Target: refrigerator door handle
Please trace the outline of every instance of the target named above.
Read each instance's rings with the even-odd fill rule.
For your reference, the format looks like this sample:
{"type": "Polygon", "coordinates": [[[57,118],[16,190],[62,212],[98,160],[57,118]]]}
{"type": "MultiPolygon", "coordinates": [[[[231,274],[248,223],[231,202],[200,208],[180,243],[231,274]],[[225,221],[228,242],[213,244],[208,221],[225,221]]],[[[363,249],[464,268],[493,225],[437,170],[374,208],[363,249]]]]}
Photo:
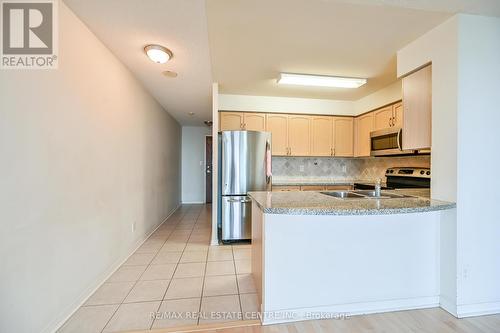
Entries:
{"type": "Polygon", "coordinates": [[[251,202],[251,199],[249,198],[245,198],[243,199],[228,199],[228,202],[232,202],[233,203],[237,202],[242,203],[246,203],[251,202]]]}
{"type": "Polygon", "coordinates": [[[272,161],[271,146],[269,140],[267,140],[266,143],[266,162],[265,160],[266,166],[266,183],[269,184],[271,180],[272,174],[272,161]]]}

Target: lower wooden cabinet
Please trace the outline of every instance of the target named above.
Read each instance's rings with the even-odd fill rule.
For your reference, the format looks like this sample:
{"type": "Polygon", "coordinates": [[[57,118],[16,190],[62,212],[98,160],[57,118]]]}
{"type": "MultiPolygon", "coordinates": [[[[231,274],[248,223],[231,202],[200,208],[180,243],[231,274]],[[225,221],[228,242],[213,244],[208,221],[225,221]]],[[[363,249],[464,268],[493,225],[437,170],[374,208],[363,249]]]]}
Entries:
{"type": "Polygon", "coordinates": [[[317,185],[302,185],[301,187],[300,185],[301,191],[321,191],[325,190],[325,186],[317,185]]]}
{"type": "Polygon", "coordinates": [[[273,184],[272,189],[272,191],[278,191],[276,192],[285,191],[301,191],[300,186],[288,185],[284,185],[274,186],[273,184]]]}
{"type": "Polygon", "coordinates": [[[281,191],[322,191],[326,190],[333,191],[352,190],[354,186],[350,185],[300,185],[302,186],[296,185],[280,185],[276,186],[272,185],[272,191],[280,192],[281,191]]]}

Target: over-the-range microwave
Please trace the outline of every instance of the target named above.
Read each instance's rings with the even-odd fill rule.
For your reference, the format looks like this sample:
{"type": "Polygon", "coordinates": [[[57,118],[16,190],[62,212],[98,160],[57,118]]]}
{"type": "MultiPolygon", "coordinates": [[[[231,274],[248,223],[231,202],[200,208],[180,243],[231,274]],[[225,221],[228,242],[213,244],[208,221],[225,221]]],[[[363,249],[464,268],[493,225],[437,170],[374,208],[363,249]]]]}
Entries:
{"type": "MultiPolygon", "coordinates": [[[[420,152],[416,150],[402,150],[402,128],[389,128],[385,129],[371,132],[370,136],[371,156],[381,156],[402,155],[417,154],[420,152]]],[[[423,151],[419,153],[428,153],[431,151],[423,151]]]]}

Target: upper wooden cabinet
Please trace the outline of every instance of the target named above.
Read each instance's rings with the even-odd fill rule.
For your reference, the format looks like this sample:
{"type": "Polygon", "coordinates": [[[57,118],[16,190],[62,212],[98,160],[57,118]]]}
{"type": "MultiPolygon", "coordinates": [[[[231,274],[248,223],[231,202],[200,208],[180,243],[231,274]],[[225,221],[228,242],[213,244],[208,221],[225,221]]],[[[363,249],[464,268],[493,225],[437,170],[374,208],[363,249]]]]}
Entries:
{"type": "Polygon", "coordinates": [[[221,131],[228,130],[241,130],[243,129],[244,119],[244,114],[240,112],[221,112],[219,113],[220,121],[219,125],[220,124],[219,128],[221,131]]]}
{"type": "Polygon", "coordinates": [[[265,131],[266,127],[266,113],[258,113],[236,112],[219,112],[220,124],[219,128],[221,131],[228,130],[246,130],[265,131]]]}
{"type": "Polygon", "coordinates": [[[373,111],[374,121],[374,130],[380,130],[393,127],[403,127],[403,110],[402,103],[398,101],[398,103],[384,107],[380,109],[373,111]]]}
{"type": "Polygon", "coordinates": [[[335,117],[334,122],[334,140],[333,155],[341,157],[352,157],[354,153],[353,136],[353,117],[335,117]]]}
{"type": "Polygon", "coordinates": [[[374,129],[374,112],[369,113],[360,116],[355,119],[355,156],[360,157],[370,156],[371,151],[370,134],[374,129]]]}
{"type": "Polygon", "coordinates": [[[264,113],[244,113],[244,120],[243,127],[245,130],[258,131],[265,131],[266,129],[266,114],[264,113]]]}
{"type": "Polygon", "coordinates": [[[391,127],[392,127],[393,111],[393,110],[392,106],[388,106],[373,112],[374,116],[375,125],[374,130],[378,130],[385,129],[391,127]]]}
{"type": "Polygon", "coordinates": [[[408,76],[403,78],[403,107],[404,111],[403,126],[403,136],[402,141],[403,149],[412,149],[414,150],[431,148],[431,132],[432,110],[432,70],[430,65],[413,73],[408,76]]]}
{"type": "Polygon", "coordinates": [[[402,102],[399,102],[393,105],[393,118],[394,116],[393,122],[393,126],[395,127],[402,128],[403,126],[403,114],[404,114],[402,102]]]}
{"type": "Polygon", "coordinates": [[[311,153],[311,146],[310,142],[311,138],[311,121],[310,116],[298,115],[288,115],[288,138],[289,156],[309,156],[311,153]]]}
{"type": "Polygon", "coordinates": [[[272,154],[274,155],[283,156],[288,155],[288,115],[284,114],[266,114],[266,130],[271,132],[272,138],[272,154]]]}
{"type": "Polygon", "coordinates": [[[333,117],[329,116],[312,116],[311,119],[311,156],[333,156],[333,117]]]}

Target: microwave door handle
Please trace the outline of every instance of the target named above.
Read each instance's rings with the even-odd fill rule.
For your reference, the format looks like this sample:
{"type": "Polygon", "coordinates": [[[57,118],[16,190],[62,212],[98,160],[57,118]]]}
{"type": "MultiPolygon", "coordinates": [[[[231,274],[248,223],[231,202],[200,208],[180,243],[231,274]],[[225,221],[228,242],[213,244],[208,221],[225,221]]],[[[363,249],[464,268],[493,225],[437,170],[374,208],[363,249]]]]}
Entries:
{"type": "Polygon", "coordinates": [[[401,143],[402,135],[402,129],[399,129],[397,136],[397,142],[399,150],[401,151],[403,150],[402,147],[402,141],[401,143]]]}

